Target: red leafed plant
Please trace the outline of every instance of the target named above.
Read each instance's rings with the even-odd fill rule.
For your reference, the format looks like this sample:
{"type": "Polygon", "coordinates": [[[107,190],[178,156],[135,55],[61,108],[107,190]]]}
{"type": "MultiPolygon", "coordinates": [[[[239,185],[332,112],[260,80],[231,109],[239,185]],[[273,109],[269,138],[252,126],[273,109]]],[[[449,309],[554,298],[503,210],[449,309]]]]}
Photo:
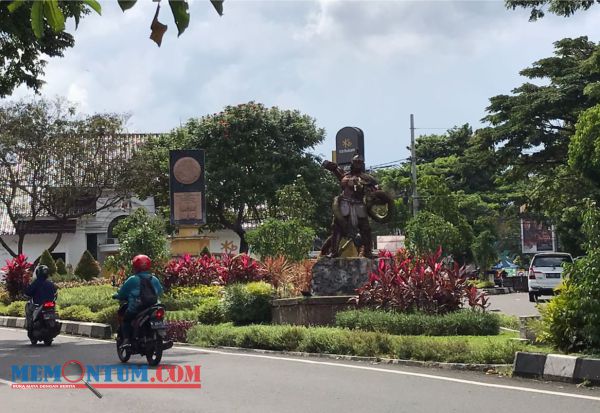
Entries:
{"type": "Polygon", "coordinates": [[[196,324],[195,322],[191,321],[171,321],[167,323],[167,337],[171,340],[177,342],[183,342],[181,343],[187,342],[187,334],[188,330],[196,324]]]}
{"type": "Polygon", "coordinates": [[[357,290],[358,294],[356,301],[359,306],[367,306],[385,309],[393,309],[406,312],[417,311],[433,314],[441,314],[458,310],[465,304],[474,309],[484,310],[488,305],[485,294],[479,294],[471,289],[467,282],[468,278],[464,268],[459,267],[457,263],[446,267],[441,260],[441,248],[436,254],[420,257],[412,256],[404,250],[400,250],[395,254],[385,251],[380,251],[376,270],[371,273],[368,282],[362,287],[357,290]]]}
{"type": "Polygon", "coordinates": [[[31,276],[30,268],[33,265],[27,261],[27,256],[21,254],[14,258],[6,261],[6,265],[1,269],[6,273],[5,280],[6,289],[10,298],[14,300],[22,294],[29,283],[31,276]]]}
{"type": "Polygon", "coordinates": [[[221,263],[224,268],[224,270],[221,277],[224,284],[230,284],[238,282],[268,281],[268,273],[262,264],[243,253],[235,256],[231,256],[226,254],[222,256],[221,263]]]}
{"type": "Polygon", "coordinates": [[[163,284],[166,289],[176,286],[185,286],[208,285],[215,283],[219,283],[223,272],[223,268],[220,262],[213,256],[205,255],[201,257],[193,257],[189,255],[185,255],[182,257],[175,258],[169,261],[163,272],[162,277],[163,284]]]}

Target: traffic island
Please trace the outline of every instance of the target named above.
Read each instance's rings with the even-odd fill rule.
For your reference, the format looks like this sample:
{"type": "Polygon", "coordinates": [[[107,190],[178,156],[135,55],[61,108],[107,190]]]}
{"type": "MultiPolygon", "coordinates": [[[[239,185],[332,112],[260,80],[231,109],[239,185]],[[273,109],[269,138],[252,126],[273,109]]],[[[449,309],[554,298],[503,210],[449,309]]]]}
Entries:
{"type": "Polygon", "coordinates": [[[305,297],[272,300],[272,324],[285,324],[309,326],[315,325],[326,326],[331,326],[335,325],[335,316],[337,312],[356,308],[356,306],[351,300],[355,297],[350,295],[337,296],[305,297]]]}
{"type": "MultiPolygon", "coordinates": [[[[77,321],[57,320],[61,325],[61,334],[75,335],[93,338],[104,339],[108,339],[112,338],[112,330],[110,325],[98,323],[81,322],[77,321]]],[[[0,327],[25,328],[25,317],[14,317],[0,316],[0,327]]]]}

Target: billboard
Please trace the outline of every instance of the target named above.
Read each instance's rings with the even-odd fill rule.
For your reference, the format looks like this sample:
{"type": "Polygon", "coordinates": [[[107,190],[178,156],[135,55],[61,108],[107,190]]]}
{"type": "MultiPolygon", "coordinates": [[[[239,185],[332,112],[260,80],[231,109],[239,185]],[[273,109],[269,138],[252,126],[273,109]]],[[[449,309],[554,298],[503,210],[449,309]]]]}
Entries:
{"type": "Polygon", "coordinates": [[[204,150],[174,150],[170,151],[170,218],[172,225],[197,225],[206,224],[205,174],[205,163],[204,150]]]}
{"type": "Polygon", "coordinates": [[[530,219],[521,219],[521,230],[522,252],[525,253],[550,252],[556,251],[556,239],[554,229],[551,225],[530,219]]]}

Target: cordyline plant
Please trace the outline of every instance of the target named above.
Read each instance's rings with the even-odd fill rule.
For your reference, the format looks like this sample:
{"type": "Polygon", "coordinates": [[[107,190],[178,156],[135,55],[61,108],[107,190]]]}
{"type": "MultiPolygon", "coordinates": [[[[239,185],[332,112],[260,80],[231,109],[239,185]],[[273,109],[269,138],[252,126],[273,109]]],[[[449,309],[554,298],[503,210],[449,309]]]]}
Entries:
{"type": "Polygon", "coordinates": [[[6,265],[1,269],[6,273],[5,278],[5,286],[11,300],[15,299],[22,295],[25,289],[28,285],[31,277],[30,267],[33,265],[27,261],[27,257],[21,253],[16,257],[6,261],[6,265]]]}
{"type": "Polygon", "coordinates": [[[371,273],[367,284],[357,290],[358,295],[355,300],[359,306],[367,306],[382,309],[391,309],[406,312],[418,311],[430,314],[443,314],[461,309],[465,303],[473,309],[485,310],[489,304],[486,295],[478,292],[476,288],[467,283],[468,278],[464,267],[460,267],[454,262],[451,266],[447,266],[441,261],[441,248],[434,254],[419,257],[410,255],[404,250],[400,250],[394,255],[388,251],[380,251],[377,269],[371,273]]]}
{"type": "Polygon", "coordinates": [[[234,256],[224,255],[219,259],[214,256],[208,255],[204,255],[201,257],[195,257],[187,255],[170,260],[161,275],[163,286],[168,290],[173,287],[179,287],[216,284],[223,285],[239,282],[261,281],[266,279],[268,275],[263,266],[257,261],[244,254],[234,256]]]}

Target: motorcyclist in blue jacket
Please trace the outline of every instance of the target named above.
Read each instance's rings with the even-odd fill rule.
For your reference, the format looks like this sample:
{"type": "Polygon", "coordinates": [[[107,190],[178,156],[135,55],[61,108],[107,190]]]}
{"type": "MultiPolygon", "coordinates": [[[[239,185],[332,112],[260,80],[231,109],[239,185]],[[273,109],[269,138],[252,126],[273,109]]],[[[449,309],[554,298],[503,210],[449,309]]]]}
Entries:
{"type": "Polygon", "coordinates": [[[33,304],[27,302],[26,309],[26,319],[29,327],[31,320],[35,306],[36,305],[42,305],[46,302],[55,300],[57,289],[53,282],[48,279],[50,273],[49,268],[45,265],[39,265],[35,271],[36,279],[26,288],[25,293],[28,296],[32,298],[33,304]]]}
{"type": "Polygon", "coordinates": [[[127,309],[124,315],[122,326],[123,341],[121,347],[130,346],[130,340],[132,329],[131,323],[142,309],[140,303],[141,278],[145,278],[150,279],[157,297],[163,294],[163,288],[159,280],[150,271],[152,262],[149,257],[145,255],[138,255],[133,258],[132,263],[134,274],[129,277],[121,287],[117,293],[112,297],[121,301],[128,301],[127,309]]]}

